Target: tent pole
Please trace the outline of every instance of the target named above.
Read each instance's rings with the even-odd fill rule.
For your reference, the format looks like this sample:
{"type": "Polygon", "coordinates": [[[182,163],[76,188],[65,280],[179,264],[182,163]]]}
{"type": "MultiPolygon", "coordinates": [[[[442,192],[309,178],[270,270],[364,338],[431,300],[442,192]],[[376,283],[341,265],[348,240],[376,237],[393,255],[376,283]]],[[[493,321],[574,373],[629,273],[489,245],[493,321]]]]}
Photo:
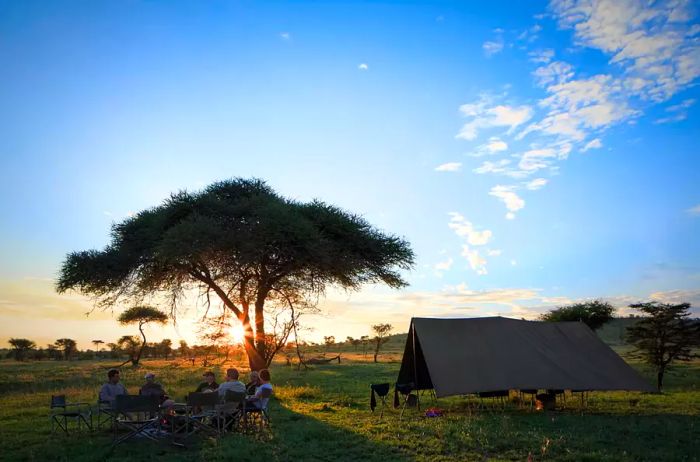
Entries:
{"type": "Polygon", "coordinates": [[[417,407],[420,411],[420,399],[418,389],[419,386],[417,376],[417,361],[416,357],[417,355],[415,329],[415,325],[412,318],[412,332],[413,354],[414,376],[414,384],[416,388],[417,407]]]}

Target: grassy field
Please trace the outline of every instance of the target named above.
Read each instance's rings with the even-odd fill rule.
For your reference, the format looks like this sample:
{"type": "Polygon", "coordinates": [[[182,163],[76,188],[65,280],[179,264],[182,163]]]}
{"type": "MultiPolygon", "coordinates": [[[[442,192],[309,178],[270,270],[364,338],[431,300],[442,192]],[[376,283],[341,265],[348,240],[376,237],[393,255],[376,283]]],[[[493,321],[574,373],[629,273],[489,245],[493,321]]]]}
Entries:
{"type": "MultiPolygon", "coordinates": [[[[698,460],[700,456],[700,363],[681,366],[668,376],[667,393],[662,395],[627,393],[591,393],[587,408],[581,409],[579,400],[569,398],[560,410],[548,413],[538,412],[509,403],[504,410],[492,407],[475,411],[476,400],[456,397],[432,403],[425,398],[424,404],[435,405],[447,411],[442,418],[426,418],[415,410],[409,410],[400,422],[397,410],[388,410],[383,420],[369,412],[369,383],[394,382],[398,369],[398,348],[393,348],[380,364],[373,364],[360,353],[345,352],[342,364],[321,365],[305,372],[280,364],[272,368],[275,397],[270,406],[273,424],[271,433],[265,439],[247,435],[229,435],[219,440],[199,440],[186,450],[142,440],[110,450],[110,434],[96,432],[67,436],[50,434],[48,404],[51,394],[66,393],[70,399],[94,402],[98,388],[104,380],[106,361],[54,362],[28,362],[0,361],[0,460],[46,461],[145,460],[164,458],[175,461],[273,460],[325,460],[406,461],[525,460],[578,461],[698,460]]],[[[176,361],[147,361],[140,369],[122,368],[123,381],[131,392],[136,392],[146,370],[155,372],[170,394],[179,399],[195,388],[204,369],[176,361]]],[[[220,374],[227,367],[240,364],[231,362],[214,367],[220,374]]],[[[641,370],[651,381],[651,373],[641,370]]]]}

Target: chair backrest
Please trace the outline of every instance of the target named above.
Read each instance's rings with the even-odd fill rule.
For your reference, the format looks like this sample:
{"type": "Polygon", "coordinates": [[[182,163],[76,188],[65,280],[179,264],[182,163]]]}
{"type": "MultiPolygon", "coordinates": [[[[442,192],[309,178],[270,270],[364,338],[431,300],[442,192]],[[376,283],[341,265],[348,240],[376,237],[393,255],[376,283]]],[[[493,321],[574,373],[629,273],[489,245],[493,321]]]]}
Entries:
{"type": "Polygon", "coordinates": [[[227,390],[224,397],[224,403],[241,403],[245,402],[246,396],[246,392],[238,392],[231,390],[227,390]]]}
{"type": "Polygon", "coordinates": [[[219,404],[219,396],[217,392],[209,393],[201,393],[193,392],[188,394],[187,400],[187,404],[191,406],[214,406],[219,404]]]}
{"type": "Polygon", "coordinates": [[[135,412],[158,412],[160,402],[157,396],[129,395],[116,395],[114,410],[120,413],[135,412]]]}
{"type": "Polygon", "coordinates": [[[388,383],[383,383],[379,384],[372,384],[370,385],[371,389],[372,390],[379,396],[381,397],[386,396],[389,392],[390,388],[390,384],[388,383]]]}
{"type": "Polygon", "coordinates": [[[51,403],[50,405],[51,409],[58,408],[56,407],[65,408],[66,406],[66,399],[65,395],[52,395],[51,398],[51,403]]]}

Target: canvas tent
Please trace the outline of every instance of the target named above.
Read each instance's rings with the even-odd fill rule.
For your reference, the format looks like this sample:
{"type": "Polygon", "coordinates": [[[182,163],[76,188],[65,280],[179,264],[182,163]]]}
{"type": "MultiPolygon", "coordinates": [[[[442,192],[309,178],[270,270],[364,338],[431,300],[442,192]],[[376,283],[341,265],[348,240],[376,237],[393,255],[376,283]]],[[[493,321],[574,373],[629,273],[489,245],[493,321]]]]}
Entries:
{"type": "Polygon", "coordinates": [[[605,390],[624,390],[655,391],[652,387],[589,328],[581,322],[543,322],[518,320],[500,317],[454,319],[412,318],[397,384],[414,383],[417,390],[434,389],[438,397],[484,392],[535,389],[586,391],[605,390]]]}

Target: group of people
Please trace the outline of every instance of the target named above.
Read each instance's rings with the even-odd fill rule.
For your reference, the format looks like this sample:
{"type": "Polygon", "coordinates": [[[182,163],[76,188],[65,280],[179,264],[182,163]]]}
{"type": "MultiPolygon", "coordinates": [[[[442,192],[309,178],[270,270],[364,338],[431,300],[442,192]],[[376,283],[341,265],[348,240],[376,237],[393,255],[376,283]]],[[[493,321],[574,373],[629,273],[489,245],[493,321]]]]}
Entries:
{"type": "MultiPolygon", "coordinates": [[[[238,370],[234,368],[229,368],[226,373],[225,383],[217,384],[214,372],[208,371],[203,374],[204,381],[196,388],[195,392],[204,393],[218,393],[221,401],[223,401],[227,391],[245,392],[247,396],[246,405],[252,406],[263,409],[267,408],[267,402],[272,392],[271,378],[269,370],[251,371],[249,375],[249,381],[245,384],[239,380],[240,375],[238,370]]],[[[120,381],[120,370],[112,369],[107,373],[108,381],[101,388],[99,394],[99,400],[112,406],[118,395],[129,395],[128,391],[120,381]]],[[[167,394],[162,385],[155,381],[156,375],[150,372],[145,375],[145,382],[139,390],[139,395],[156,396],[160,399],[162,407],[171,407],[175,403],[167,394]]]]}

